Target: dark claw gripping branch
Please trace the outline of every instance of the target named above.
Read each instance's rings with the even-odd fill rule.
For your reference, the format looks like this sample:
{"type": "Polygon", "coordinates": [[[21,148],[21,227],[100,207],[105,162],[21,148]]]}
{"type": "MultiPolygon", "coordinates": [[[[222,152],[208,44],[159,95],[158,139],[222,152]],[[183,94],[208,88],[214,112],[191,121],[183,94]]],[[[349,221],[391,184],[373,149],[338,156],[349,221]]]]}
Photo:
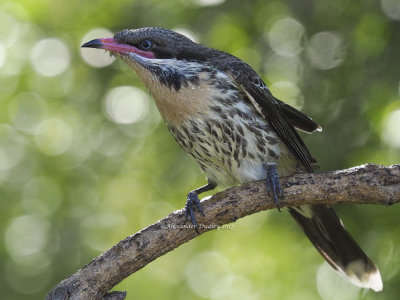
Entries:
{"type": "MultiPolygon", "coordinates": [[[[299,129],[309,133],[321,130],[320,126],[303,113],[275,98],[263,81],[251,67],[239,59],[227,53],[198,44],[175,32],[165,29],[155,27],[121,31],[112,38],[96,39],[81,46],[107,50],[127,63],[137,74],[144,83],[155,100],[158,108],[169,130],[180,146],[198,162],[202,170],[207,174],[208,184],[189,193],[187,197],[186,211],[196,229],[195,209],[202,213],[198,197],[200,193],[214,189],[218,184],[230,186],[262,179],[266,180],[266,188],[279,207],[279,198],[282,193],[279,183],[279,176],[287,176],[299,170],[299,164],[303,172],[313,172],[313,158],[295,129],[299,129]]],[[[319,252],[333,268],[346,277],[355,285],[377,291],[382,290],[382,282],[379,271],[344,228],[339,218],[331,208],[323,205],[315,206],[290,207],[289,211],[319,252]]]]}

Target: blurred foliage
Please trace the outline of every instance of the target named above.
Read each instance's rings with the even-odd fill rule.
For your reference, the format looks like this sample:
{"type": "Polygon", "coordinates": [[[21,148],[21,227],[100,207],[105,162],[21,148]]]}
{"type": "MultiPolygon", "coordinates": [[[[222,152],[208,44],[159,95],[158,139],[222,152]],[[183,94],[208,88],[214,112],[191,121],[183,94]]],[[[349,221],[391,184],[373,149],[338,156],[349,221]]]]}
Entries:
{"type": "MultiPolygon", "coordinates": [[[[203,44],[232,53],[245,60],[259,72],[277,96],[311,115],[324,129],[323,133],[303,136],[323,170],[339,169],[370,162],[385,164],[400,163],[400,129],[400,2],[395,0],[337,1],[254,0],[245,2],[237,0],[95,1],[1,0],[0,5],[0,185],[0,287],[2,299],[41,299],[57,283],[120,240],[184,205],[186,193],[206,182],[196,163],[181,151],[167,131],[150,97],[143,93],[143,85],[131,71],[120,62],[109,63],[108,58],[85,57],[92,49],[80,49],[80,45],[98,32],[116,32],[125,28],[159,26],[189,32],[203,44]],[[132,97],[118,99],[121,89],[132,97]]],[[[400,229],[397,225],[400,206],[387,207],[352,205],[337,206],[346,226],[380,268],[384,283],[384,292],[377,294],[352,287],[328,268],[286,212],[263,212],[236,222],[231,230],[219,230],[205,234],[155,261],[117,286],[117,290],[127,290],[130,299],[398,299],[400,292],[400,229]]]]}

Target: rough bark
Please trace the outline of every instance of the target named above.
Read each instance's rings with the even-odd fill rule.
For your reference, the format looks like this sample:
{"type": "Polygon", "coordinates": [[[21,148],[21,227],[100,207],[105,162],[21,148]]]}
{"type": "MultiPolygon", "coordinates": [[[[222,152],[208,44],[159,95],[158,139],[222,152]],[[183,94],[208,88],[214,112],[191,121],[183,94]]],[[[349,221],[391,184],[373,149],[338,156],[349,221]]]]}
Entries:
{"type": "MultiPolygon", "coordinates": [[[[94,259],[88,264],[74,274],[59,283],[48,294],[46,299],[125,299],[126,292],[107,292],[128,276],[144,267],[150,262],[199,235],[186,219],[184,209],[172,213],[161,220],[124,239],[107,251],[94,259]]],[[[281,207],[308,204],[329,204],[348,203],[390,205],[400,201],[400,164],[387,167],[370,164],[344,170],[309,174],[298,174],[280,179],[284,194],[280,202],[281,207]]],[[[197,214],[197,219],[200,225],[199,234],[215,229],[219,226],[233,222],[240,218],[264,210],[275,209],[275,202],[266,194],[264,181],[260,181],[228,189],[205,199],[201,201],[205,216],[197,214]]]]}

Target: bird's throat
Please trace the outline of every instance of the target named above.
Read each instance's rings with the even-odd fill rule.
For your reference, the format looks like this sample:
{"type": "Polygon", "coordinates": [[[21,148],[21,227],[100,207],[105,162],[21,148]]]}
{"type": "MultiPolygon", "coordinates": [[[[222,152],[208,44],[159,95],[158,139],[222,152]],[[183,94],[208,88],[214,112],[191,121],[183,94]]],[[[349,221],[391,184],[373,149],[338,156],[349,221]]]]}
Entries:
{"type": "Polygon", "coordinates": [[[216,97],[222,97],[221,92],[215,84],[215,79],[212,71],[204,68],[204,66],[194,62],[182,62],[175,60],[161,61],[163,60],[152,60],[150,64],[144,65],[137,62],[130,62],[129,64],[134,70],[145,85],[155,100],[157,106],[164,120],[169,124],[175,126],[180,126],[181,123],[188,119],[206,114],[216,97]]]}

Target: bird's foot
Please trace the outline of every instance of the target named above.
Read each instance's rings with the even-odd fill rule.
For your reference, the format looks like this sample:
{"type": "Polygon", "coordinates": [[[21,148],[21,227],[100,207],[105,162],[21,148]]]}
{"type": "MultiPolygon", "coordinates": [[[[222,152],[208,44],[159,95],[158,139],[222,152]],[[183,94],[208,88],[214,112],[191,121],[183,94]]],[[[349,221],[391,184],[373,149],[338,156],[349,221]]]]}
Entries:
{"type": "Polygon", "coordinates": [[[267,172],[266,185],[266,189],[269,196],[273,197],[277,207],[280,212],[279,198],[283,196],[283,193],[280,186],[279,179],[279,175],[275,164],[270,164],[272,165],[266,165],[265,167],[267,172]]]}
{"type": "Polygon", "coordinates": [[[199,233],[198,228],[198,226],[196,218],[194,214],[195,210],[195,207],[204,217],[204,214],[198,195],[195,191],[192,191],[188,193],[185,207],[186,213],[186,218],[187,220],[189,216],[194,227],[197,233],[199,233]]]}

